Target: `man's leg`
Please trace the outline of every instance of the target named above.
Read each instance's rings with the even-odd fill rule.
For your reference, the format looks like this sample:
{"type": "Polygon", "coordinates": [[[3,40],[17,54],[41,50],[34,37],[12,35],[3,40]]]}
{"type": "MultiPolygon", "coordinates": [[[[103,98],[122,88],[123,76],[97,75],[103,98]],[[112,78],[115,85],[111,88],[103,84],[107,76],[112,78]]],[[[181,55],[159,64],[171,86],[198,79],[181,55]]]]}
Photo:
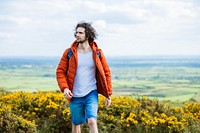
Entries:
{"type": "Polygon", "coordinates": [[[72,133],[81,133],[81,130],[80,125],[76,125],[72,124],[72,133]]]}
{"type": "Polygon", "coordinates": [[[90,129],[90,133],[98,133],[97,123],[97,119],[98,103],[98,93],[97,91],[93,91],[87,95],[86,98],[86,103],[85,107],[86,111],[86,117],[88,125],[90,129]]]}
{"type": "Polygon", "coordinates": [[[90,118],[88,119],[88,123],[90,130],[90,132],[88,133],[98,133],[97,122],[95,118],[90,118]]]}
{"type": "Polygon", "coordinates": [[[82,98],[72,98],[71,102],[70,103],[70,111],[72,122],[72,133],[81,133],[81,124],[86,123],[85,111],[84,106],[84,101],[83,103],[84,99],[82,98]]]}

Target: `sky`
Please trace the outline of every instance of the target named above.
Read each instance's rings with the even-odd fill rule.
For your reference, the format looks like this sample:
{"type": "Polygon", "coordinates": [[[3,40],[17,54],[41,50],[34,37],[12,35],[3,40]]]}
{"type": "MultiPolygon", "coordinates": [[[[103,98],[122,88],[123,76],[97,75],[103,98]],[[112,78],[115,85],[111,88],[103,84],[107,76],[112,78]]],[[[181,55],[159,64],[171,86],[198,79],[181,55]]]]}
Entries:
{"type": "Polygon", "coordinates": [[[0,0],[0,56],[61,56],[66,48],[68,48],[74,40],[74,30],[77,23],[81,21],[91,22],[98,34],[98,38],[96,41],[106,56],[124,56],[169,55],[200,55],[200,0],[109,0],[111,1],[105,0],[0,0]]]}

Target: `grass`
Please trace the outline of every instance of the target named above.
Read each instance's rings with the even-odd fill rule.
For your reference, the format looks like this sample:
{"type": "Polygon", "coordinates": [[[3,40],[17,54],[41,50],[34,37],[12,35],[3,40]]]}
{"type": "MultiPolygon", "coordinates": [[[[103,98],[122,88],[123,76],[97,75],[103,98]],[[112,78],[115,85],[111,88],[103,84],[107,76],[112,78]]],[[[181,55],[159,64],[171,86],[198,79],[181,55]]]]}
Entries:
{"type": "Polygon", "coordinates": [[[0,87],[5,89],[7,91],[16,91],[20,90],[32,91],[39,90],[43,91],[54,90],[59,90],[55,76],[51,76],[55,70],[44,70],[39,68],[31,69],[25,68],[27,69],[12,69],[0,70],[0,87]]]}
{"type": "MultiPolygon", "coordinates": [[[[115,95],[137,95],[141,96],[146,95],[150,97],[155,97],[159,99],[177,100],[182,101],[190,99],[197,93],[200,92],[200,68],[182,67],[158,67],[130,68],[132,67],[124,68],[120,68],[114,67],[116,68],[111,68],[112,73],[113,93],[115,95]]],[[[15,68],[8,68],[0,69],[0,87],[7,91],[29,91],[31,92],[36,91],[40,91],[59,90],[55,76],[55,68],[51,67],[41,67],[23,68],[17,67],[15,68]]]]}
{"type": "Polygon", "coordinates": [[[164,98],[160,98],[160,97],[156,99],[160,100],[164,100],[177,101],[187,101],[191,100],[191,98],[196,94],[184,94],[186,95],[174,96],[169,96],[164,98]]]}

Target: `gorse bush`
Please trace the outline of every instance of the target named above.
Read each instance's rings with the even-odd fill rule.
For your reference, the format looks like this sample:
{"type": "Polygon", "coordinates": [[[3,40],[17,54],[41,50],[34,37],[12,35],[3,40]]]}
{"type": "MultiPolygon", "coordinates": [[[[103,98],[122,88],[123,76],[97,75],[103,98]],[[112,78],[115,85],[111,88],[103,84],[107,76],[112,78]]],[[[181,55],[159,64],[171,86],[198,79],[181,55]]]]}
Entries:
{"type": "Polygon", "coordinates": [[[16,93],[12,93],[5,95],[0,98],[0,102],[5,105],[10,105],[12,109],[12,113],[25,119],[34,122],[34,120],[38,131],[45,132],[57,132],[61,131],[65,132],[71,130],[69,129],[71,124],[70,121],[67,125],[66,119],[65,121],[63,113],[65,110],[69,110],[68,104],[61,93],[51,93],[53,92],[45,93],[43,92],[32,94],[33,93],[17,92],[16,93]]]}
{"type": "Polygon", "coordinates": [[[3,133],[3,132],[12,133],[18,132],[23,133],[33,133],[37,131],[36,128],[35,122],[34,121],[30,121],[25,119],[20,116],[17,116],[11,112],[11,107],[9,104],[8,106],[1,103],[0,104],[1,107],[0,112],[0,117],[1,115],[0,124],[0,132],[3,133]]]}
{"type": "MultiPolygon", "coordinates": [[[[200,103],[194,102],[190,102],[180,103],[181,106],[176,106],[169,102],[159,101],[155,99],[149,99],[148,97],[144,97],[138,98],[121,96],[119,97],[112,97],[112,105],[107,108],[104,105],[104,97],[99,96],[98,126],[99,132],[102,133],[118,133],[125,132],[130,133],[134,132],[143,133],[168,133],[191,132],[193,133],[200,132],[200,103]]],[[[62,93],[48,92],[31,93],[21,92],[16,92],[14,93],[2,93],[0,99],[0,117],[1,115],[0,124],[0,132],[22,132],[31,133],[35,132],[44,133],[66,133],[71,132],[71,120],[70,115],[69,104],[64,97],[62,93]]],[[[86,124],[82,126],[82,132],[88,132],[88,127],[86,124]]]]}

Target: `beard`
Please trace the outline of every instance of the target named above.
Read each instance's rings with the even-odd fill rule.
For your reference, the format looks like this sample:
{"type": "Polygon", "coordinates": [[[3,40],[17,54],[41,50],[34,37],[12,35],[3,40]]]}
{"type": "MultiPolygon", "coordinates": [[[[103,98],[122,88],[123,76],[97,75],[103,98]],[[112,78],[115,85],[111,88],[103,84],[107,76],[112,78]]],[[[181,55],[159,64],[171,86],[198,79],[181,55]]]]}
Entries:
{"type": "Polygon", "coordinates": [[[77,39],[78,44],[79,43],[83,43],[87,41],[86,37],[85,39],[77,39]]]}

